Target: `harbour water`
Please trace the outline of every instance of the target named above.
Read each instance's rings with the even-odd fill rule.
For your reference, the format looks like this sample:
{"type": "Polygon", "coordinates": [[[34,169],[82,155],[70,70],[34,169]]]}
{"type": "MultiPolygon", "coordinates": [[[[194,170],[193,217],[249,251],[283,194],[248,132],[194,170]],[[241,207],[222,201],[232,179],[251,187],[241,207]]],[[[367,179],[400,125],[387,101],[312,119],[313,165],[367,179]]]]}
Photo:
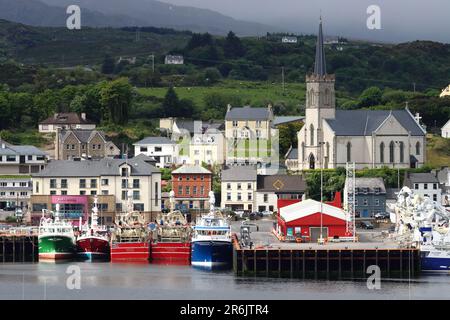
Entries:
{"type": "Polygon", "coordinates": [[[368,290],[366,280],[340,281],[242,277],[235,276],[232,271],[220,272],[213,272],[198,270],[187,266],[128,265],[105,263],[77,263],[59,264],[39,263],[37,264],[0,264],[0,299],[149,299],[187,299],[191,300],[224,299],[242,300],[247,299],[255,300],[276,299],[363,299],[367,300],[388,299],[450,299],[450,275],[446,274],[423,275],[413,279],[386,279],[381,282],[381,289],[368,290]],[[72,283],[73,270],[80,270],[80,289],[68,289],[67,282],[72,283]],[[71,273],[67,273],[69,266],[79,266],[72,269],[71,273]]]}

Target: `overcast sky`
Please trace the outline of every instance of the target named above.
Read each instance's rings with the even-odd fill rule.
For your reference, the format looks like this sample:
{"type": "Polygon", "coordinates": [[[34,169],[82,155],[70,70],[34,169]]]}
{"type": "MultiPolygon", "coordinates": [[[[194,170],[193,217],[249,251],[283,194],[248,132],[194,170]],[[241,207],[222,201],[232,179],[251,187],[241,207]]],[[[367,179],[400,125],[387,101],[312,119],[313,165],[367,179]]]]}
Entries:
{"type": "Polygon", "coordinates": [[[259,22],[285,28],[300,33],[316,33],[318,18],[321,10],[324,20],[325,33],[331,35],[337,35],[383,41],[388,41],[433,40],[450,43],[450,0],[159,0],[178,5],[185,5],[211,9],[238,19],[259,22]],[[366,26],[367,15],[366,11],[369,5],[378,5],[381,9],[381,24],[382,30],[368,30],[366,26]]]}

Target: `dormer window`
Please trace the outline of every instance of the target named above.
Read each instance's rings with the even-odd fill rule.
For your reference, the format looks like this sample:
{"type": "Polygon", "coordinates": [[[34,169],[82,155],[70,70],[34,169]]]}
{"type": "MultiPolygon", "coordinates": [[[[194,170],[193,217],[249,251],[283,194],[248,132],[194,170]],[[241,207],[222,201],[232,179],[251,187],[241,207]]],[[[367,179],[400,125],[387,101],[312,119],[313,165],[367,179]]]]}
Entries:
{"type": "Polygon", "coordinates": [[[128,168],[126,167],[122,168],[121,169],[121,176],[123,177],[127,177],[129,175],[128,170],[128,168]]]}
{"type": "Polygon", "coordinates": [[[238,127],[238,121],[233,121],[232,123],[233,127],[238,127]]]}

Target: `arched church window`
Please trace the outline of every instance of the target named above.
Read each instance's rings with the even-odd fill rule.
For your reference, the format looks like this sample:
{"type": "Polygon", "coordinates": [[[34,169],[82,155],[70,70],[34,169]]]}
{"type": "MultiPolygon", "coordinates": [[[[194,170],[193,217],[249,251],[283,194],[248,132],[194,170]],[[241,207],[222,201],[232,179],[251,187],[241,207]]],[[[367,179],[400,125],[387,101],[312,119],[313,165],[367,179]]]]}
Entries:
{"type": "Polygon", "coordinates": [[[326,142],[326,157],[329,158],[330,154],[330,147],[329,142],[326,142]]]}
{"type": "Polygon", "coordinates": [[[404,143],[402,142],[401,141],[399,145],[400,149],[400,163],[403,163],[404,161],[404,143]]]}
{"type": "Polygon", "coordinates": [[[314,91],[312,88],[309,92],[309,98],[310,104],[309,102],[310,106],[311,106],[315,104],[314,99],[314,91]]]}
{"type": "Polygon", "coordinates": [[[310,126],[310,145],[313,146],[314,144],[314,127],[312,123],[310,126]]]}
{"type": "Polygon", "coordinates": [[[420,151],[421,148],[421,145],[419,141],[416,143],[416,155],[420,155],[421,151],[420,153],[421,149],[420,151]]]}
{"type": "Polygon", "coordinates": [[[385,159],[384,161],[384,152],[385,146],[384,142],[381,142],[380,147],[380,163],[384,163],[385,159]]]}
{"type": "Polygon", "coordinates": [[[328,106],[331,104],[331,94],[329,89],[327,87],[325,90],[325,105],[328,106]]]}
{"type": "Polygon", "coordinates": [[[350,142],[348,142],[347,145],[347,162],[351,162],[351,147],[352,147],[350,142]]]}
{"type": "Polygon", "coordinates": [[[390,163],[394,163],[394,158],[395,160],[394,153],[394,143],[395,142],[391,141],[389,147],[389,159],[390,163]]]}

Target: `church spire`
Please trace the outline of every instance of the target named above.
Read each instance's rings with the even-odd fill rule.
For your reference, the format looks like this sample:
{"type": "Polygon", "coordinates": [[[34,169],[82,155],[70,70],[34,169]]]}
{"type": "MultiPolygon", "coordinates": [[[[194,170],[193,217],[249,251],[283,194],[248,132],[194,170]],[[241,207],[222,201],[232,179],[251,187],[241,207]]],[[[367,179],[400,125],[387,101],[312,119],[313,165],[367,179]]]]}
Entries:
{"type": "Polygon", "coordinates": [[[314,70],[314,74],[316,75],[323,76],[327,74],[326,67],[325,53],[323,41],[322,21],[322,17],[320,17],[319,33],[318,35],[316,47],[316,53],[314,70]]]}

